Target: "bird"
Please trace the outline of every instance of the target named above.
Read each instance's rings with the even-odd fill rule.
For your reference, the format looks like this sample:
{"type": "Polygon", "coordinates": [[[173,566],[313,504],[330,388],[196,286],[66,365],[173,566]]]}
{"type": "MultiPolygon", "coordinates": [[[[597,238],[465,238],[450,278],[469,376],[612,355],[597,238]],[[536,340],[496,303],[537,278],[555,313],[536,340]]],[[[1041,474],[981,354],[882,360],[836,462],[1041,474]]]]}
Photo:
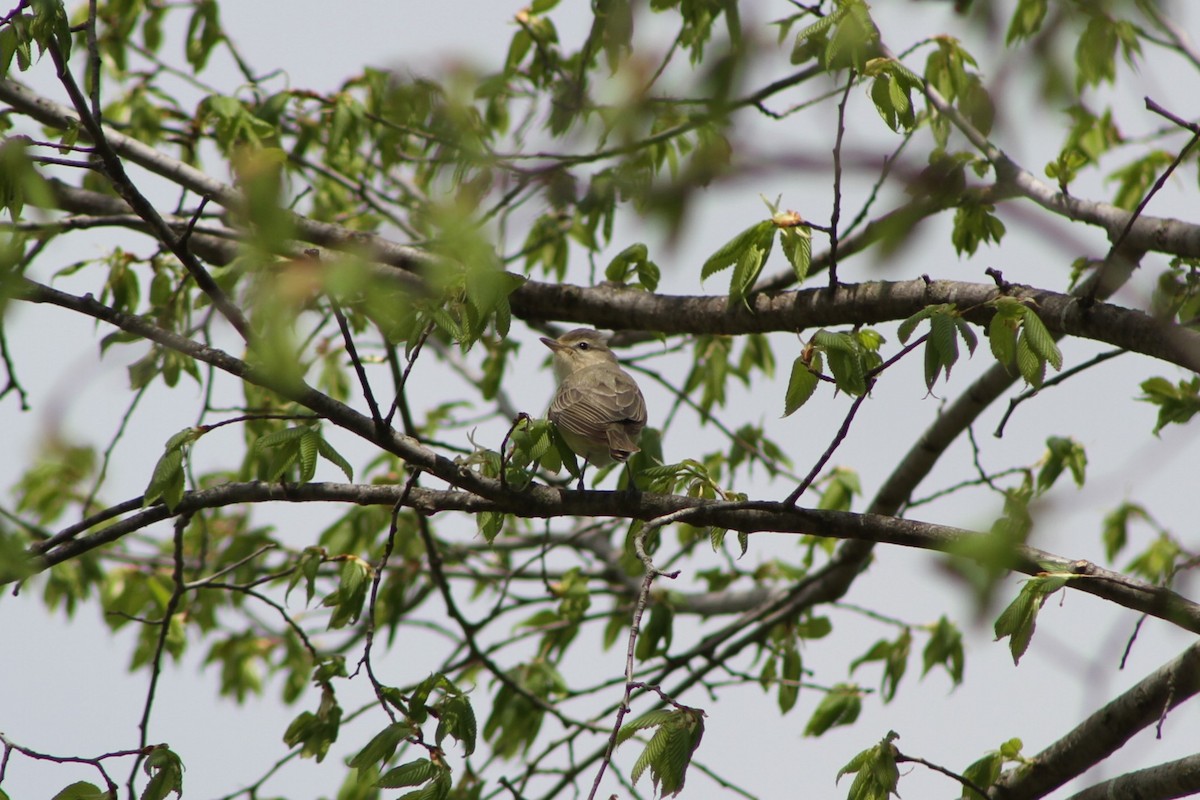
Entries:
{"type": "Polygon", "coordinates": [[[598,467],[615,462],[625,462],[639,450],[638,441],[647,421],[645,400],[635,380],[621,367],[602,334],[592,329],[580,328],[568,332],[556,339],[541,337],[541,342],[553,352],[553,368],[558,384],[547,415],[572,451],[586,460],[579,477],[578,490],[584,489],[583,476],[588,462],[598,467]]]}

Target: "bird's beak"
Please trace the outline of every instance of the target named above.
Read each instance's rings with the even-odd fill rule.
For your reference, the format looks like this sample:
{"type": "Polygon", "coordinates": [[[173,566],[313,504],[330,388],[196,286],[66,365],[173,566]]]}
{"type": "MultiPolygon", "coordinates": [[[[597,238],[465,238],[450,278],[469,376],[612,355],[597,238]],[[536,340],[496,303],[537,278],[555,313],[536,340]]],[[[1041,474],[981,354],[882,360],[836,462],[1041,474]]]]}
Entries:
{"type": "Polygon", "coordinates": [[[545,337],[540,337],[540,341],[551,350],[556,353],[569,348],[558,341],[557,340],[545,337]]]}

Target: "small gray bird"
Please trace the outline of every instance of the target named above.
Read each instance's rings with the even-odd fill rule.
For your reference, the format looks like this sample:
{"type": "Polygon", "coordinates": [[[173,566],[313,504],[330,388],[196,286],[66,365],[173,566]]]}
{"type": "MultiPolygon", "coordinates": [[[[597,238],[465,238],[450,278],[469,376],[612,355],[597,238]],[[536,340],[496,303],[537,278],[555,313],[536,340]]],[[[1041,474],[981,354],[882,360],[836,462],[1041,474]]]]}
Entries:
{"type": "MultiPolygon", "coordinates": [[[[604,466],[615,461],[624,462],[639,449],[637,442],[647,421],[645,401],[635,380],[621,368],[603,336],[595,330],[581,328],[570,331],[557,339],[540,338],[553,353],[554,371],[558,381],[558,387],[547,414],[573,452],[595,466],[604,466]]],[[[582,490],[585,464],[577,487],[582,490]]]]}

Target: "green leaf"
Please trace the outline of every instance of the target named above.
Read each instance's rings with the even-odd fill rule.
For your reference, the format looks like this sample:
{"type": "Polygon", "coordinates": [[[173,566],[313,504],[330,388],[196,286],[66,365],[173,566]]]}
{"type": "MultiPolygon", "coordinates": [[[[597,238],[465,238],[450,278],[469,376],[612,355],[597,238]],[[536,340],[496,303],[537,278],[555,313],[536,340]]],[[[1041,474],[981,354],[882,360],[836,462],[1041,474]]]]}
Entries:
{"type": "Polygon", "coordinates": [[[962,682],[964,665],[964,651],[961,631],[943,615],[931,630],[929,640],[923,652],[923,663],[922,678],[936,665],[944,666],[956,686],[962,682]]]}
{"type": "Polygon", "coordinates": [[[349,766],[360,769],[380,764],[390,759],[394,754],[400,743],[407,737],[415,733],[415,728],[410,724],[403,722],[396,722],[389,725],[377,734],[354,756],[348,762],[349,766]]]}
{"type": "Polygon", "coordinates": [[[344,473],[348,481],[353,481],[353,469],[343,456],[339,453],[321,437],[317,440],[318,452],[321,456],[335,465],[344,473]]]}
{"type": "Polygon", "coordinates": [[[304,483],[310,482],[315,475],[320,439],[319,433],[313,429],[308,429],[298,442],[298,452],[300,468],[299,482],[304,483]]]}
{"type": "Polygon", "coordinates": [[[940,306],[927,306],[914,314],[902,321],[897,330],[897,336],[901,343],[906,344],[918,325],[935,313],[940,306]]]}
{"type": "Polygon", "coordinates": [[[1031,350],[1044,362],[1049,363],[1056,371],[1061,369],[1063,361],[1062,354],[1054,339],[1040,318],[1032,309],[1027,308],[1022,318],[1023,338],[1028,338],[1031,350]]]}
{"type": "Polygon", "coordinates": [[[1153,377],[1140,384],[1143,395],[1138,399],[1158,406],[1159,410],[1154,430],[1155,436],[1168,424],[1185,424],[1200,410],[1200,377],[1180,381],[1177,385],[1161,377],[1153,377]]]}
{"type": "Polygon", "coordinates": [[[819,736],[834,727],[851,724],[857,719],[862,707],[861,690],[854,684],[837,684],[829,691],[818,705],[807,724],[804,732],[805,736],[819,736]]]}
{"type": "Polygon", "coordinates": [[[1051,437],[1046,440],[1048,450],[1042,468],[1039,472],[1037,483],[1039,493],[1044,493],[1052,486],[1064,469],[1069,469],[1076,484],[1082,487],[1085,477],[1087,458],[1082,444],[1070,438],[1051,437]]]}
{"type": "Polygon", "coordinates": [[[143,770],[150,778],[140,796],[140,800],[164,800],[170,793],[182,797],[183,764],[177,755],[164,745],[156,746],[143,763],[143,770]]]}
{"type": "Polygon", "coordinates": [[[837,773],[836,781],[840,782],[841,777],[847,774],[856,774],[848,795],[851,800],[886,800],[893,794],[899,796],[897,790],[899,772],[896,763],[897,750],[892,743],[899,736],[893,731],[889,731],[888,735],[875,746],[859,753],[837,773]]]}
{"type": "Polygon", "coordinates": [[[764,220],[749,227],[735,236],[708,258],[702,267],[701,276],[702,281],[715,273],[739,263],[750,248],[756,245],[763,251],[759,267],[765,261],[776,227],[770,220],[764,220]]]}
{"type": "Polygon", "coordinates": [[[381,788],[396,788],[419,785],[427,782],[439,772],[439,768],[428,759],[420,758],[406,763],[390,770],[380,776],[376,784],[381,788]]]}
{"type": "Polygon", "coordinates": [[[183,499],[185,478],[183,467],[184,454],[181,446],[164,452],[156,464],[150,481],[143,495],[143,507],[147,507],[160,499],[172,513],[183,499]]]}
{"type": "Polygon", "coordinates": [[[794,360],[785,397],[785,408],[783,417],[789,416],[806,403],[812,396],[819,382],[819,378],[805,362],[803,356],[799,356],[794,360]]]}
{"type": "MultiPolygon", "coordinates": [[[[112,800],[112,795],[89,782],[82,781],[69,784],[53,796],[52,800],[112,800]]],[[[7,800],[8,795],[0,789],[0,798],[7,800]]]]}
{"type": "Polygon", "coordinates": [[[1033,350],[1029,343],[1028,337],[1023,332],[1017,341],[1016,354],[1016,362],[1019,372],[1028,384],[1034,388],[1040,388],[1044,380],[1045,368],[1045,362],[1033,350]]]}
{"type": "Polygon", "coordinates": [[[1070,574],[1050,574],[1038,576],[1025,581],[1018,595],[998,617],[994,626],[997,641],[1009,636],[1010,651],[1015,664],[1019,664],[1020,659],[1026,651],[1031,641],[1035,629],[1038,612],[1048,596],[1061,588],[1069,580],[1077,576],[1070,574]]]}
{"type": "Polygon", "coordinates": [[[783,651],[781,662],[782,667],[778,692],[778,702],[781,713],[786,713],[794,707],[798,697],[802,675],[802,661],[799,651],[793,641],[783,651]]]}
{"type": "Polygon", "coordinates": [[[1007,230],[1002,222],[992,213],[995,209],[995,205],[970,201],[966,201],[956,209],[951,240],[958,254],[974,255],[980,244],[991,242],[998,244],[1007,230]]]}
{"type": "Polygon", "coordinates": [[[1030,38],[1039,31],[1046,14],[1048,4],[1047,0],[1019,0],[1017,7],[1012,16],[1006,36],[1006,44],[1010,45],[1023,39],[1030,38]]]}
{"type": "Polygon", "coordinates": [[[1102,539],[1104,543],[1106,558],[1111,562],[1120,551],[1126,546],[1128,539],[1128,527],[1131,519],[1139,519],[1146,520],[1150,517],[1142,506],[1127,502],[1122,504],[1104,517],[1102,539]]]}
{"type": "MultiPolygon", "coordinates": [[[[681,708],[670,710],[654,717],[655,732],[632,768],[630,775],[635,784],[648,768],[653,783],[662,796],[679,794],[683,789],[687,769],[704,733],[703,712],[697,709],[681,708]]],[[[648,725],[644,716],[635,730],[645,729],[648,725]]]]}
{"type": "Polygon", "coordinates": [[[803,224],[790,227],[784,227],[780,229],[780,243],[782,251],[792,267],[798,283],[803,283],[806,278],[811,265],[812,243],[812,236],[811,227],[803,224]]]}

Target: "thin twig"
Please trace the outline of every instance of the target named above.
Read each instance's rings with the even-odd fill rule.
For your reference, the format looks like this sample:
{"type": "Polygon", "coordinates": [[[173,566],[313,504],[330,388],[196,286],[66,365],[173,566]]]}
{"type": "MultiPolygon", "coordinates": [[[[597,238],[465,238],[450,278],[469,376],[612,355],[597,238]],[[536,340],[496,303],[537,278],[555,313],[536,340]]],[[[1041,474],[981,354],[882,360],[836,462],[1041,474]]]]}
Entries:
{"type": "MultiPolygon", "coordinates": [[[[171,595],[166,604],[153,657],[151,663],[151,676],[143,711],[138,727],[139,731],[139,747],[144,751],[148,745],[148,730],[158,684],[163,668],[162,659],[173,619],[185,591],[183,551],[183,535],[191,519],[191,514],[184,514],[176,518],[174,528],[174,565],[172,577],[173,586],[171,595]]],[[[144,759],[144,755],[139,755],[134,764],[127,782],[130,795],[135,795],[134,782],[144,759]]]]}
{"type": "Polygon", "coordinates": [[[382,555],[374,570],[366,616],[364,648],[359,661],[359,667],[365,667],[367,676],[373,687],[377,700],[392,722],[396,723],[396,715],[385,695],[385,688],[375,675],[371,659],[371,654],[376,626],[375,620],[379,587],[395,544],[399,521],[399,514],[421,474],[421,469],[414,469],[410,475],[400,497],[392,508],[389,530],[382,555]]]}
{"type": "Polygon", "coordinates": [[[382,429],[386,427],[369,382],[361,359],[358,354],[350,328],[346,317],[342,311],[340,305],[333,296],[329,294],[328,299],[343,339],[343,343],[357,377],[373,421],[376,425],[382,429]]]}
{"type": "Polygon", "coordinates": [[[854,84],[856,75],[855,70],[851,69],[838,107],[836,140],[833,152],[833,191],[834,195],[829,234],[830,246],[829,275],[829,286],[834,289],[838,284],[837,272],[838,260],[838,228],[841,212],[841,193],[842,173],[841,154],[845,128],[845,112],[849,94],[854,84]]]}
{"type": "Polygon", "coordinates": [[[825,451],[799,485],[788,496],[784,501],[785,505],[794,506],[798,500],[814,481],[848,433],[851,424],[861,405],[868,395],[873,384],[873,381],[868,384],[866,391],[856,397],[842,423],[830,444],[825,451]]]}
{"type": "MultiPolygon", "coordinates": [[[[413,367],[426,341],[435,328],[435,323],[431,321],[425,327],[411,351],[408,357],[406,366],[395,387],[396,396],[384,420],[385,427],[390,427],[395,414],[402,402],[407,381],[413,367]]],[[[408,420],[406,420],[406,432],[411,436],[415,436],[415,430],[409,429],[408,420]]]]}
{"type": "Polygon", "coordinates": [[[11,355],[8,348],[6,330],[2,320],[0,320],[0,357],[5,367],[8,378],[7,384],[0,392],[0,399],[12,391],[16,392],[19,399],[21,411],[29,411],[28,394],[19,381],[11,355]]]}
{"type": "Polygon", "coordinates": [[[997,438],[1002,438],[1007,422],[1018,406],[1038,394],[1043,390],[1060,384],[1072,376],[1129,351],[1120,348],[1103,352],[1092,358],[1060,373],[1052,378],[1044,381],[1040,387],[1031,388],[1014,398],[1010,399],[1008,407],[998,424],[993,436],[997,438]]]}
{"type": "MultiPolygon", "coordinates": [[[[635,688],[646,685],[635,681],[635,656],[641,621],[649,600],[649,595],[655,578],[661,575],[673,579],[678,576],[679,572],[667,573],[658,570],[645,549],[645,538],[649,533],[686,515],[691,509],[684,510],[659,517],[645,524],[634,536],[635,552],[645,567],[645,571],[634,609],[627,645],[625,672],[625,687],[605,750],[588,796],[588,800],[594,800],[606,770],[611,761],[625,716],[630,712],[632,695],[635,688]]],[[[655,685],[656,689],[664,699],[669,699],[655,685]]]]}
{"type": "Polygon", "coordinates": [[[895,759],[897,763],[916,763],[947,776],[958,782],[964,787],[978,794],[980,800],[985,800],[988,796],[987,791],[974,782],[964,776],[919,757],[907,756],[896,750],[895,759]]]}

